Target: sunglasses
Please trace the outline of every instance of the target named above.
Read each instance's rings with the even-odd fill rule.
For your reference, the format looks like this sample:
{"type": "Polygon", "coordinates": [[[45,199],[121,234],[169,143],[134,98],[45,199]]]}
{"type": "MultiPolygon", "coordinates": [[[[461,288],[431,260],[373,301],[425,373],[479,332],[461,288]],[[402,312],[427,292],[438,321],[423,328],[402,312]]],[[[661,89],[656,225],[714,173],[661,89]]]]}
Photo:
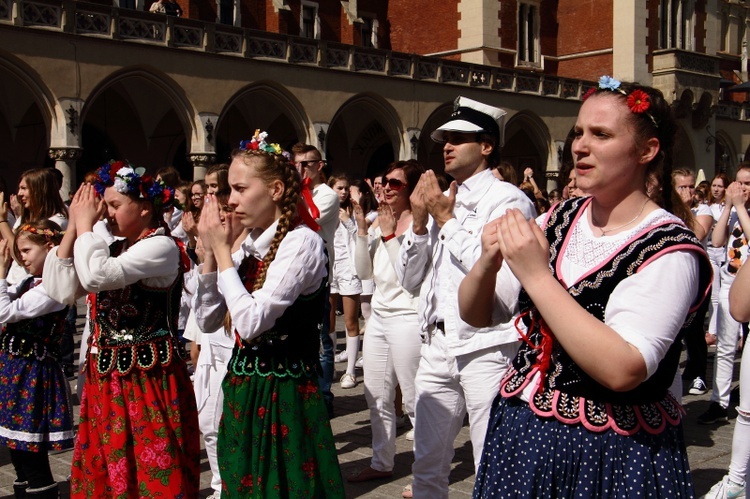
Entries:
{"type": "Polygon", "coordinates": [[[296,166],[297,165],[304,168],[320,162],[323,161],[319,159],[317,160],[308,160],[300,161],[296,162],[296,166]]]}
{"type": "Polygon", "coordinates": [[[388,186],[391,190],[398,191],[402,190],[407,184],[398,179],[394,178],[388,179],[383,179],[383,186],[388,186]]]}

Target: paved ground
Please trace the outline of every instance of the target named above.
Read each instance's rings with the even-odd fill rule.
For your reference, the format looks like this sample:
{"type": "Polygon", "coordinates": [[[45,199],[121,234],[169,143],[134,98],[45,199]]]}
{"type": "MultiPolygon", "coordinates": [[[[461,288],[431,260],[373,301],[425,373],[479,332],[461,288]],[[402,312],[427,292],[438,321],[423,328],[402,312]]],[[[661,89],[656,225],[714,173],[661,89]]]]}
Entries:
{"type": "MultiPolygon", "coordinates": [[[[687,414],[685,421],[685,435],[697,495],[702,495],[725,474],[730,458],[732,435],[736,413],[732,407],[729,423],[707,426],[696,425],[695,420],[708,406],[709,394],[702,396],[686,396],[683,401],[687,414]]],[[[334,384],[335,404],[335,417],[331,422],[343,475],[347,476],[357,469],[368,465],[371,457],[370,442],[369,416],[364,398],[361,382],[355,389],[343,390],[334,384]]],[[[403,437],[409,427],[399,430],[394,477],[390,479],[356,484],[346,483],[346,498],[399,498],[404,486],[411,483],[411,465],[413,458],[411,443],[403,437]]],[[[468,429],[466,423],[455,443],[456,452],[450,477],[450,498],[470,498],[473,485],[473,466],[468,429]]],[[[0,446],[0,499],[12,497],[12,485],[15,475],[5,448],[0,446]]],[[[51,455],[53,471],[57,480],[61,482],[64,498],[68,496],[67,477],[69,473],[72,450],[51,455]]],[[[201,465],[202,498],[210,494],[210,472],[206,457],[203,451],[201,465]]],[[[709,362],[713,361],[713,347],[709,353],[709,362]]],[[[342,347],[345,340],[340,334],[339,342],[342,347]]],[[[338,369],[344,368],[345,364],[337,364],[338,369]]],[[[75,394],[75,380],[71,384],[75,394]]]]}

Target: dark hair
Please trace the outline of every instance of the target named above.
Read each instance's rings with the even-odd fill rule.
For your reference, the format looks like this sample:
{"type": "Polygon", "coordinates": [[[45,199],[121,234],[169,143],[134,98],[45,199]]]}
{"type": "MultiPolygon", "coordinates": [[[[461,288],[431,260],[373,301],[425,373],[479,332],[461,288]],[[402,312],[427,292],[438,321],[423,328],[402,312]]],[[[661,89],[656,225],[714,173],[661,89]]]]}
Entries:
{"type": "Polygon", "coordinates": [[[500,173],[504,181],[512,184],[518,186],[519,184],[515,167],[511,163],[506,161],[502,161],[495,167],[500,173]]]}
{"type": "Polygon", "coordinates": [[[297,143],[293,145],[291,152],[293,156],[297,155],[306,154],[313,151],[316,153],[318,161],[322,159],[322,156],[318,148],[312,145],[308,144],[301,143],[297,143]]]}
{"type": "MultiPolygon", "coordinates": [[[[622,82],[616,90],[605,89],[597,87],[593,93],[597,95],[607,94],[622,100],[627,106],[627,98],[636,91],[644,92],[648,98],[648,108],[643,112],[629,112],[629,118],[634,127],[637,138],[644,142],[655,137],[659,142],[659,151],[647,166],[646,175],[653,172],[660,180],[663,187],[671,186],[671,173],[673,162],[673,150],[677,126],[672,110],[660,90],[634,82],[622,82]]],[[[673,213],[673,206],[683,203],[674,189],[663,188],[662,192],[663,200],[663,208],[673,213]]]]}
{"type": "Polygon", "coordinates": [[[33,243],[40,246],[50,243],[56,246],[60,244],[63,236],[62,230],[58,224],[47,219],[41,219],[31,223],[23,223],[15,232],[15,237],[12,250],[17,261],[21,262],[21,256],[18,247],[18,242],[21,237],[27,238],[33,243]]]}
{"type": "Polygon", "coordinates": [[[351,186],[359,189],[361,195],[360,197],[359,204],[362,210],[365,215],[377,209],[379,203],[370,185],[366,182],[360,179],[356,179],[351,182],[351,186]]]}
{"type": "Polygon", "coordinates": [[[406,177],[407,184],[406,188],[409,195],[411,195],[425,169],[415,160],[411,159],[409,160],[404,160],[396,161],[390,164],[383,175],[383,180],[391,171],[398,169],[402,169],[406,177]]]}
{"type": "Polygon", "coordinates": [[[54,173],[51,168],[39,168],[27,170],[23,173],[21,177],[26,184],[29,195],[29,208],[23,207],[22,216],[23,223],[30,223],[49,218],[57,214],[61,214],[67,217],[68,212],[63,200],[59,193],[58,183],[54,173]]]}
{"type": "MultiPolygon", "coordinates": [[[[340,181],[343,181],[350,185],[351,185],[346,175],[342,173],[332,175],[328,180],[327,185],[332,188],[333,188],[336,183],[340,181]]],[[[341,202],[339,207],[345,209],[351,213],[352,206],[352,202],[350,194],[347,189],[346,197],[345,201],[341,202]]]]}
{"type": "Polygon", "coordinates": [[[179,186],[182,181],[181,177],[178,171],[175,167],[171,166],[167,166],[162,168],[157,171],[155,176],[160,177],[163,182],[168,186],[175,189],[179,186]]]}
{"type": "MultiPolygon", "coordinates": [[[[731,182],[725,172],[721,172],[716,174],[712,180],[710,185],[712,186],[713,182],[717,179],[721,179],[725,190],[731,182]]],[[[708,196],[708,204],[712,204],[723,201],[723,197],[721,200],[717,200],[713,195],[712,189],[709,187],[708,196]]]]}
{"type": "MultiPolygon", "coordinates": [[[[229,165],[223,163],[221,164],[215,164],[208,168],[205,174],[204,179],[208,175],[216,174],[217,178],[217,183],[218,187],[216,191],[229,189],[228,176],[229,165]]],[[[204,182],[205,187],[205,181],[204,182]]]]}
{"type": "Polygon", "coordinates": [[[492,146],[492,150],[486,159],[488,168],[492,169],[498,166],[500,162],[500,156],[499,137],[491,133],[481,132],[477,134],[477,142],[484,142],[489,144],[492,146]]]}

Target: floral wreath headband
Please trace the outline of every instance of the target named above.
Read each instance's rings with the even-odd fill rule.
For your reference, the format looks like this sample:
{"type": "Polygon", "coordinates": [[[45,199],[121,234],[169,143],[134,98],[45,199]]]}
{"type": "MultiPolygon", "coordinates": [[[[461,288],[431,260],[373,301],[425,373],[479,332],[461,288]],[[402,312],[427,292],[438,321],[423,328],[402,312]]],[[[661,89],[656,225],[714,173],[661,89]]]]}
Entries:
{"type": "Polygon", "coordinates": [[[645,114],[651,121],[656,129],[660,127],[653,115],[647,112],[651,105],[650,97],[647,93],[640,89],[636,89],[627,94],[621,87],[621,81],[607,75],[599,77],[598,83],[598,87],[592,87],[583,95],[582,100],[584,101],[599,90],[617,92],[625,96],[628,107],[635,114],[645,114]]]}
{"type": "Polygon", "coordinates": [[[111,161],[98,169],[94,186],[99,195],[103,196],[106,188],[112,186],[121,194],[134,195],[140,199],[149,200],[153,205],[155,210],[159,211],[172,206],[175,200],[173,188],[167,186],[164,182],[146,174],[144,168],[135,168],[131,165],[123,161],[111,161]]]}
{"type": "MultiPolygon", "coordinates": [[[[315,220],[320,217],[320,212],[313,200],[312,192],[310,186],[310,179],[306,178],[301,181],[300,200],[297,207],[299,216],[305,224],[314,231],[318,231],[321,228],[315,220]]],[[[288,151],[283,150],[278,143],[267,143],[266,140],[268,136],[268,132],[261,132],[260,129],[256,129],[252,139],[240,141],[240,151],[258,151],[278,156],[283,156],[287,162],[291,162],[292,156],[288,151]]]]}
{"type": "Polygon", "coordinates": [[[23,224],[18,230],[18,235],[22,232],[28,232],[34,234],[41,235],[48,239],[54,237],[61,237],[64,235],[64,231],[59,231],[46,228],[41,229],[34,226],[30,224],[23,224]]]}

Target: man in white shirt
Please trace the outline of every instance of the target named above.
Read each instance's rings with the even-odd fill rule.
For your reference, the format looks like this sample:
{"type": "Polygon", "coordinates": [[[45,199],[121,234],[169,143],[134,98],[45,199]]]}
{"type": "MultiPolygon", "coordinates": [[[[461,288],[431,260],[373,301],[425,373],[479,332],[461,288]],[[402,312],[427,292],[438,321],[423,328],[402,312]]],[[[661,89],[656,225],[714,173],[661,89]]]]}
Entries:
{"type": "Polygon", "coordinates": [[[502,145],[505,111],[464,97],[458,97],[450,120],[430,135],[434,141],[443,144],[445,171],[455,179],[446,193],[441,192],[434,172],[428,171],[422,177],[411,197],[413,226],[405,235],[400,254],[401,265],[396,266],[402,285],[408,290],[420,290],[419,316],[425,342],[415,382],[416,398],[415,455],[413,497],[437,499],[448,497],[448,479],[454,451],[453,444],[468,411],[475,467],[479,464],[491,406],[502,376],[518,348],[518,335],[512,322],[489,328],[473,328],[458,318],[457,287],[481,254],[481,229],[488,222],[502,215],[508,208],[519,208],[528,219],[535,217],[535,209],[529,199],[516,187],[495,178],[490,171],[499,163],[499,149],[502,145]]]}
{"type": "MultiPolygon", "coordinates": [[[[329,282],[334,261],[334,235],[339,222],[339,199],[335,191],[325,184],[322,171],[325,165],[320,152],[315,146],[298,143],[292,147],[293,161],[303,180],[309,179],[309,187],[312,192],[313,201],[319,211],[319,217],[315,219],[320,227],[318,233],[324,240],[328,254],[329,262],[328,268],[329,282]]],[[[328,412],[329,417],[333,417],[333,396],[331,389],[334,372],[334,361],[335,339],[329,334],[331,330],[330,318],[330,304],[327,297],[322,319],[321,340],[322,346],[320,360],[323,373],[319,383],[328,412]]]]}

